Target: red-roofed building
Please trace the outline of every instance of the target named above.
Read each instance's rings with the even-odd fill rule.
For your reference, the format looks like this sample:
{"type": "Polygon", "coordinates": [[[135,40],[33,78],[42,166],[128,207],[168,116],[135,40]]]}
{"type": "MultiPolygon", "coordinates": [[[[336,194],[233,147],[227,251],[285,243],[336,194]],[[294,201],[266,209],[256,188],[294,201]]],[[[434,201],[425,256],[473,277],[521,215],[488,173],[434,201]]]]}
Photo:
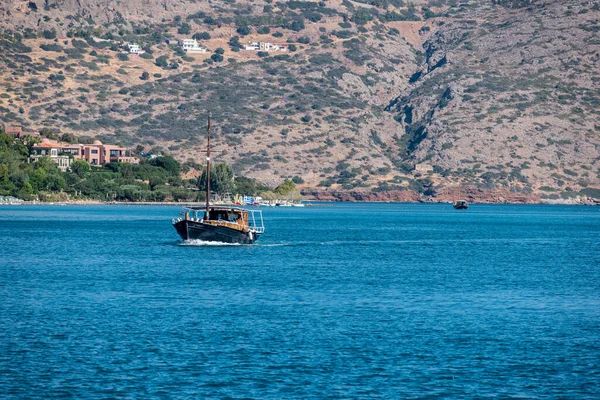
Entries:
{"type": "Polygon", "coordinates": [[[97,140],[91,145],[74,144],[64,144],[45,138],[40,143],[33,146],[31,152],[31,161],[36,161],[41,157],[49,157],[56,162],[61,170],[66,171],[74,160],[86,160],[90,165],[101,166],[111,162],[118,162],[134,164],[139,164],[139,158],[128,156],[125,148],[119,146],[109,145],[105,145],[101,142],[97,140]]]}
{"type": "Polygon", "coordinates": [[[18,126],[4,125],[4,130],[6,134],[10,134],[11,135],[17,139],[21,139],[25,136],[40,136],[38,132],[28,130],[24,129],[20,126],[18,126]]]}
{"type": "Polygon", "coordinates": [[[45,138],[40,141],[42,142],[32,146],[31,150],[30,161],[34,162],[43,157],[50,157],[58,166],[61,171],[65,172],[70,166],[75,157],[67,155],[63,153],[64,146],[55,141],[45,138]]]}

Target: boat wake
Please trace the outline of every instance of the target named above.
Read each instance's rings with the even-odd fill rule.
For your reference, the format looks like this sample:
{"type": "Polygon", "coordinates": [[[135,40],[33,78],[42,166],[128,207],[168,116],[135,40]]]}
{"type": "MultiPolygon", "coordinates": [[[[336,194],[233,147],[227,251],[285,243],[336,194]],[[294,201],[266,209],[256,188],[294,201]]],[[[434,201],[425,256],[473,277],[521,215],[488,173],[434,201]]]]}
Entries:
{"type": "Polygon", "coordinates": [[[242,245],[239,243],[228,243],[224,242],[206,241],[201,240],[197,239],[189,239],[179,243],[178,245],[183,246],[237,246],[242,245]]]}

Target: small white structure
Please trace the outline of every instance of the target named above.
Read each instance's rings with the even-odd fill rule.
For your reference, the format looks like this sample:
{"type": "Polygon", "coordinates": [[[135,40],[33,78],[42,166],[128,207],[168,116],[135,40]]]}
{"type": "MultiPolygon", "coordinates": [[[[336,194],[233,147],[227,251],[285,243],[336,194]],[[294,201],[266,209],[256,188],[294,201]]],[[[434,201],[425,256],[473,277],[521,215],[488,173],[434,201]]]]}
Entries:
{"type": "Polygon", "coordinates": [[[284,52],[288,51],[288,44],[286,43],[266,43],[267,46],[268,44],[269,50],[270,51],[280,51],[284,52]]]}
{"type": "Polygon", "coordinates": [[[253,51],[257,51],[260,50],[260,43],[256,42],[250,42],[245,46],[245,50],[253,51]]]}
{"type": "Polygon", "coordinates": [[[92,40],[97,43],[98,43],[106,42],[115,43],[115,40],[112,40],[104,39],[96,37],[92,37],[92,40]]]}
{"type": "Polygon", "coordinates": [[[190,53],[207,53],[207,49],[199,45],[196,39],[182,39],[184,40],[179,40],[179,45],[185,52],[190,53]]]}
{"type": "Polygon", "coordinates": [[[251,51],[282,51],[284,52],[288,50],[288,43],[281,43],[259,42],[249,42],[244,49],[251,51]]]}
{"type": "Polygon", "coordinates": [[[140,47],[139,45],[135,44],[128,44],[127,46],[130,54],[135,54],[139,55],[145,53],[140,47]]]}

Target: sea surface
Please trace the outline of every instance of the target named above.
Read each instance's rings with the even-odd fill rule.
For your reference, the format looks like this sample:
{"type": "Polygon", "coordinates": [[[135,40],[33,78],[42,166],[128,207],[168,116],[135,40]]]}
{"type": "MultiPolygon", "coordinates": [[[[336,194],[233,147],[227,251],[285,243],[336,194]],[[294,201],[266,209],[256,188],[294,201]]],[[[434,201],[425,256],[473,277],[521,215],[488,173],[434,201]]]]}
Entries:
{"type": "Polygon", "coordinates": [[[600,399],[600,207],[487,205],[472,205],[467,211],[456,211],[448,204],[333,204],[316,207],[263,209],[266,232],[255,245],[221,246],[181,242],[170,222],[181,210],[174,206],[0,206],[0,398],[44,399],[55,398],[94,399],[247,398],[268,399],[303,398],[549,398],[600,399]]]}

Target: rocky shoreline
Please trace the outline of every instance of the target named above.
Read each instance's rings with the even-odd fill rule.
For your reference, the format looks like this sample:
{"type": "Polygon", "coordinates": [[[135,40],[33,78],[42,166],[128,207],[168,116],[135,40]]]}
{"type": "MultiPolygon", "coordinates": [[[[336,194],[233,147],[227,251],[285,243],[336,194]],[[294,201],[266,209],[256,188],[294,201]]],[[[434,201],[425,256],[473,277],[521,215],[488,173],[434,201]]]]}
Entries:
{"type": "Polygon", "coordinates": [[[543,198],[536,194],[527,194],[515,192],[505,189],[493,189],[463,188],[459,191],[454,190],[441,191],[434,196],[428,196],[417,193],[411,190],[369,191],[363,190],[347,191],[306,189],[301,192],[305,199],[316,201],[355,202],[398,202],[431,203],[450,203],[459,199],[463,199],[470,203],[491,204],[552,204],[575,205],[600,205],[600,200],[584,196],[578,196],[571,198],[566,198],[555,199],[543,198]]]}
{"type": "MultiPolygon", "coordinates": [[[[579,195],[571,198],[561,198],[557,199],[543,198],[536,194],[527,194],[515,192],[505,189],[462,188],[458,190],[442,190],[434,196],[427,196],[411,190],[397,190],[379,191],[357,190],[344,191],[334,190],[322,190],[311,188],[304,188],[301,193],[305,201],[334,202],[356,202],[419,203],[451,203],[456,200],[463,199],[472,204],[541,204],[564,205],[600,205],[600,199],[579,195]]],[[[0,203],[0,205],[17,204],[74,205],[154,205],[177,206],[203,206],[204,202],[118,202],[114,201],[108,202],[93,200],[68,200],[60,202],[27,201],[6,203],[0,203]]]]}

